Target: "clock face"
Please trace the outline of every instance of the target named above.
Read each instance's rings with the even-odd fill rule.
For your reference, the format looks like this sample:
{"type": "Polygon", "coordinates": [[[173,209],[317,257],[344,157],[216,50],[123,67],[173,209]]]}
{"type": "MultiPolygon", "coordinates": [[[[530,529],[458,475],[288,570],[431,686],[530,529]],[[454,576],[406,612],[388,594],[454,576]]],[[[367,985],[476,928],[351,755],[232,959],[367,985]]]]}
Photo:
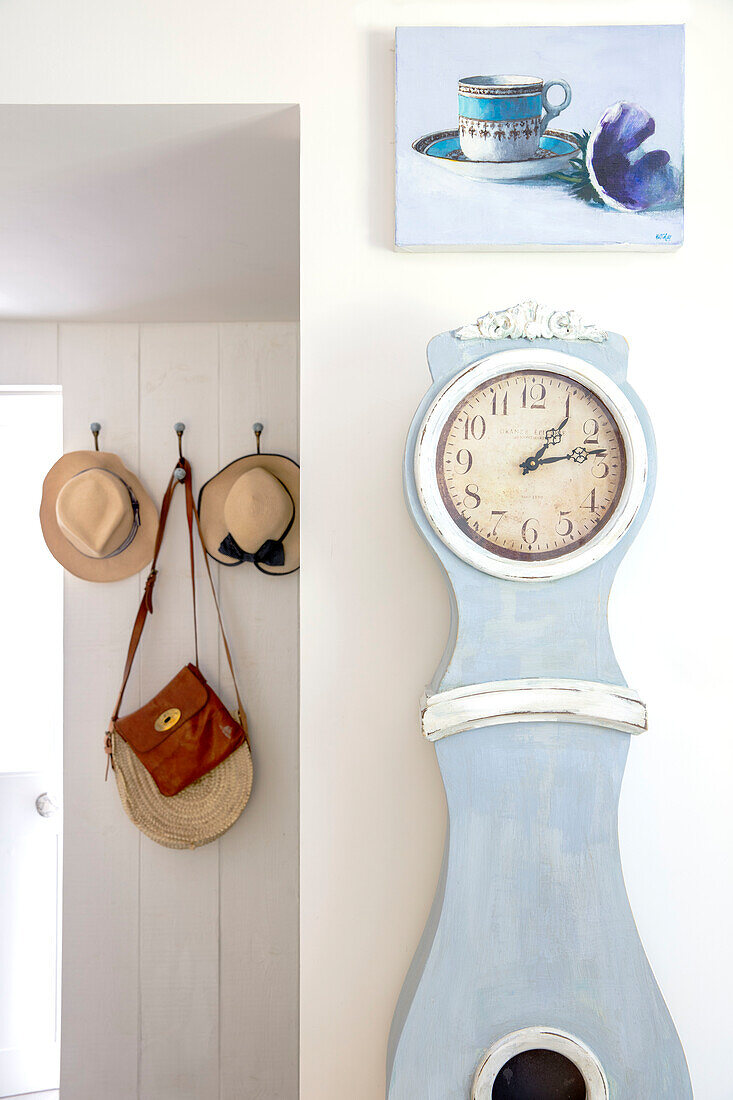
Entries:
{"type": "Polygon", "coordinates": [[[476,544],[503,558],[529,562],[561,558],[586,544],[603,529],[618,508],[626,480],[627,460],[623,436],[611,411],[596,393],[571,377],[541,367],[513,371],[488,378],[465,396],[450,412],[440,432],[435,457],[438,490],[451,521],[476,544]]]}

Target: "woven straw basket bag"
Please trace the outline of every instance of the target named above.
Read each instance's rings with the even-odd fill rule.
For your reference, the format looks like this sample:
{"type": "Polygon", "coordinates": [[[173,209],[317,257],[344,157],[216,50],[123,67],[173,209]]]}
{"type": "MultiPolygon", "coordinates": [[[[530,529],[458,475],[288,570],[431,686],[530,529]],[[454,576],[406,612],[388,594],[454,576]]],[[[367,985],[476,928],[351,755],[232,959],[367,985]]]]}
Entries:
{"type": "Polygon", "coordinates": [[[112,745],[115,776],[122,806],[135,825],[147,836],[158,844],[175,849],[195,848],[212,842],[228,830],[241,814],[250,796],[253,780],[253,766],[249,745],[245,742],[221,764],[176,795],[169,797],[161,794],[150,774],[119,734],[112,732],[112,745]]]}

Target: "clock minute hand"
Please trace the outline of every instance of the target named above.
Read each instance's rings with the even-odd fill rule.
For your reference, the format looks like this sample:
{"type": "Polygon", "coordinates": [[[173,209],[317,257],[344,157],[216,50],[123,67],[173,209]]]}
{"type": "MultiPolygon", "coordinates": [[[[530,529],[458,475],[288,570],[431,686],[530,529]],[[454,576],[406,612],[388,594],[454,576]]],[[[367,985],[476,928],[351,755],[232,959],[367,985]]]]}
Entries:
{"type": "Polygon", "coordinates": [[[582,447],[578,447],[571,452],[565,455],[538,459],[539,464],[545,464],[567,460],[573,460],[579,463],[585,462],[587,458],[594,455],[604,455],[607,453],[605,449],[600,448],[591,450],[582,447]]]}

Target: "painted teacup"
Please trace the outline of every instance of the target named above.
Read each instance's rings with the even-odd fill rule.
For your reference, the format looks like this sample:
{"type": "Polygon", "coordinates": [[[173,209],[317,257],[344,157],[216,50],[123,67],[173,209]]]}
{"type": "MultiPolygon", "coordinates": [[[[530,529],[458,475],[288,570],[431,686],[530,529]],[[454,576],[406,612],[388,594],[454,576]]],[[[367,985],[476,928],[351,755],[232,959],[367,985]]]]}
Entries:
{"type": "Polygon", "coordinates": [[[464,77],[459,82],[459,139],[462,152],[467,159],[473,161],[511,162],[529,159],[536,155],[541,137],[550,121],[571,103],[571,87],[562,79],[543,80],[535,77],[506,75],[464,77]],[[548,102],[547,93],[555,85],[562,87],[566,93],[562,103],[555,105],[548,102]]]}

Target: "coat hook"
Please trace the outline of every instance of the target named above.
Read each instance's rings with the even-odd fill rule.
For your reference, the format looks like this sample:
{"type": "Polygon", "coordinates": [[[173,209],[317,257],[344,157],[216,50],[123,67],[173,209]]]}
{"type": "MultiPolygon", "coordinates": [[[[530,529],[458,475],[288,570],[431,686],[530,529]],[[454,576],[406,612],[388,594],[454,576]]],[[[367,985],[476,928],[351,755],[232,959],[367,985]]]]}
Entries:
{"type": "Polygon", "coordinates": [[[253,430],[255,434],[256,438],[257,450],[257,454],[260,454],[260,439],[263,429],[263,424],[259,422],[253,423],[253,430]]]}
{"type": "Polygon", "coordinates": [[[179,458],[183,458],[182,449],[182,437],[185,430],[185,424],[181,422],[176,422],[174,425],[174,429],[177,435],[178,439],[179,458]]]}
{"type": "Polygon", "coordinates": [[[94,439],[95,451],[99,452],[99,442],[98,437],[101,430],[101,424],[98,422],[92,422],[90,425],[90,429],[92,433],[94,439]]]}

